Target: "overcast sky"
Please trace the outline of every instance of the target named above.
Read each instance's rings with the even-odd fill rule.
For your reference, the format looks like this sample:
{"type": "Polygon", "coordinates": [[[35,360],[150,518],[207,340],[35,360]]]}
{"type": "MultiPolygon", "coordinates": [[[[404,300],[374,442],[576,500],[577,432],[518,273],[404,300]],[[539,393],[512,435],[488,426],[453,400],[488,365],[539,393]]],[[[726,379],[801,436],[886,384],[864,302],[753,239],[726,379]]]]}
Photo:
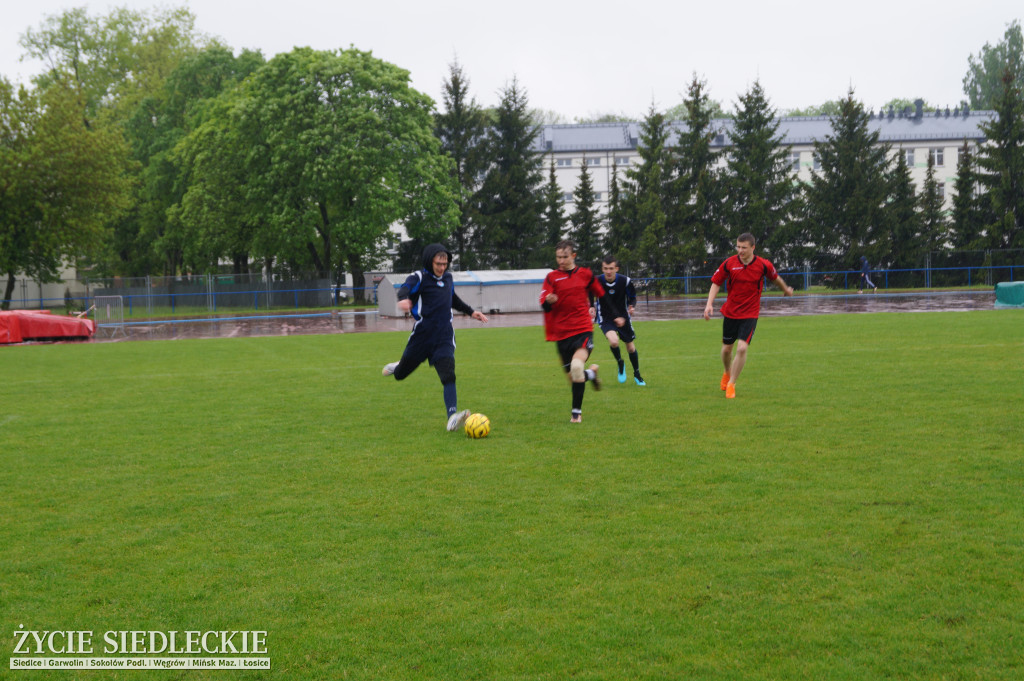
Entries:
{"type": "Polygon", "coordinates": [[[692,3],[667,0],[522,0],[505,3],[482,0],[186,0],[178,1],[13,0],[5,2],[0,25],[0,76],[23,82],[40,70],[38,62],[18,62],[23,52],[17,41],[26,29],[39,27],[46,16],[84,5],[92,15],[105,15],[111,7],[126,6],[138,9],[186,6],[196,15],[198,31],[220,38],[237,52],[242,48],[260,49],[266,58],[302,45],[325,50],[353,46],[410,71],[413,86],[441,103],[442,84],[456,58],[470,81],[471,93],[482,106],[496,106],[502,89],[514,76],[527,93],[531,107],[558,112],[567,120],[613,112],[640,118],[653,103],[661,111],[681,103],[694,72],[708,83],[710,96],[728,108],[758,79],[775,108],[784,111],[843,97],[849,88],[871,109],[895,98],[922,98],[934,106],[954,106],[963,98],[962,85],[969,55],[1001,40],[1009,22],[1024,18],[1022,0],[931,0],[858,0],[854,2],[795,0],[742,0],[692,3]]]}

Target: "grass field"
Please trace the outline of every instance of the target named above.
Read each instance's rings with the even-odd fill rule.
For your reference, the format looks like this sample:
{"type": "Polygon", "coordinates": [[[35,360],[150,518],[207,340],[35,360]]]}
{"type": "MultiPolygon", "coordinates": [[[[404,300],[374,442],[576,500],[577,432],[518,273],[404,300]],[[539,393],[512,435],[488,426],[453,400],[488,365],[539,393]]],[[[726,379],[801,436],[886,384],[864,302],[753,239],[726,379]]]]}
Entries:
{"type": "MultiPolygon", "coordinates": [[[[583,425],[568,424],[570,395],[552,346],[538,328],[477,328],[458,332],[458,382],[461,405],[491,416],[492,435],[478,442],[446,431],[437,375],[425,366],[401,384],[380,376],[381,365],[400,356],[406,333],[0,347],[0,678],[143,678],[133,672],[12,671],[9,662],[17,629],[107,632],[111,630],[266,630],[271,671],[147,671],[144,679],[265,678],[296,679],[1020,679],[1024,674],[1024,338],[1024,311],[998,311],[765,318],[760,324],[734,401],[718,388],[720,322],[685,321],[637,323],[646,388],[618,384],[607,370],[604,391],[586,391],[583,425]]],[[[611,370],[611,355],[600,336],[593,358],[611,370]]]]}

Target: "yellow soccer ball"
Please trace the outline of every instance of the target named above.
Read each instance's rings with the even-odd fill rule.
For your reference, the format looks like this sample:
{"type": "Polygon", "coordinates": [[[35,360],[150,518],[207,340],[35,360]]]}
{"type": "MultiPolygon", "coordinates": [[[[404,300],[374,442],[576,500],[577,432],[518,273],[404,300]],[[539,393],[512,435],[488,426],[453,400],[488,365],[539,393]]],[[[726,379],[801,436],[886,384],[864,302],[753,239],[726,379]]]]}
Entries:
{"type": "Polygon", "coordinates": [[[490,422],[487,416],[480,413],[473,413],[465,421],[464,429],[468,437],[475,439],[487,437],[490,431],[490,422]]]}

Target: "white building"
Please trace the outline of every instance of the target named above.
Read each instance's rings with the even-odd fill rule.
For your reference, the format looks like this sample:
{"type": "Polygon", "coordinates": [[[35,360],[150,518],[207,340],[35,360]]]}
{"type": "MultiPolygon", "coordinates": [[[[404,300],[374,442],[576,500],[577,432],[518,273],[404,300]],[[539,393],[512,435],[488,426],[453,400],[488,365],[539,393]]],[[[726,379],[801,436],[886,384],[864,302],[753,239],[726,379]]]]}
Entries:
{"type": "MultiPolygon", "coordinates": [[[[912,177],[919,191],[924,184],[929,156],[935,160],[935,177],[944,194],[948,211],[956,176],[958,153],[966,140],[974,153],[985,140],[980,125],[996,117],[993,111],[948,110],[926,113],[918,106],[917,110],[872,112],[868,129],[879,132],[879,142],[890,144],[893,154],[905,153],[912,177]]],[[[624,171],[641,160],[637,151],[641,125],[636,122],[544,125],[535,144],[536,151],[546,154],[544,169],[549,168],[550,158],[554,158],[557,178],[566,204],[571,204],[583,164],[587,163],[599,207],[604,210],[607,206],[612,173],[618,170],[620,186],[624,176],[624,171]]],[[[777,135],[781,137],[781,146],[788,147],[790,160],[796,178],[808,182],[815,169],[814,143],[824,141],[832,132],[831,118],[827,116],[780,118],[777,135]]],[[[711,126],[717,132],[711,147],[728,151],[734,123],[731,119],[714,119],[711,126]]],[[[669,147],[677,144],[679,133],[687,128],[685,122],[670,123],[669,147]]],[[[718,160],[720,168],[725,166],[724,153],[718,160]]]]}

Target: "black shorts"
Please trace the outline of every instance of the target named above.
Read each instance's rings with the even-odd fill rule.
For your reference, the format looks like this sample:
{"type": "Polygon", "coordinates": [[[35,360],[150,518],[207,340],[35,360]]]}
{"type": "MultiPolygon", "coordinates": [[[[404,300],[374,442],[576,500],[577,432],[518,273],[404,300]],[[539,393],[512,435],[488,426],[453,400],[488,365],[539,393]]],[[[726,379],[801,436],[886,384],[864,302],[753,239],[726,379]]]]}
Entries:
{"type": "Polygon", "coordinates": [[[621,327],[617,326],[613,320],[603,321],[600,325],[601,330],[606,336],[609,331],[616,331],[621,341],[628,343],[635,341],[636,335],[631,323],[631,320],[627,318],[625,324],[621,327]]]}
{"type": "Polygon", "coordinates": [[[445,330],[440,332],[428,333],[418,329],[411,334],[398,366],[395,371],[396,379],[401,380],[410,374],[426,360],[432,367],[439,360],[443,358],[454,358],[455,352],[454,334],[445,330]]]}
{"type": "Polygon", "coordinates": [[[563,363],[563,368],[568,371],[573,356],[578,349],[585,347],[588,353],[588,357],[593,348],[593,332],[585,332],[557,341],[556,346],[563,363]]]}
{"type": "Polygon", "coordinates": [[[742,340],[748,344],[751,342],[755,331],[758,319],[756,318],[736,319],[725,317],[723,320],[723,336],[722,341],[724,345],[733,345],[737,339],[742,340]]]}

